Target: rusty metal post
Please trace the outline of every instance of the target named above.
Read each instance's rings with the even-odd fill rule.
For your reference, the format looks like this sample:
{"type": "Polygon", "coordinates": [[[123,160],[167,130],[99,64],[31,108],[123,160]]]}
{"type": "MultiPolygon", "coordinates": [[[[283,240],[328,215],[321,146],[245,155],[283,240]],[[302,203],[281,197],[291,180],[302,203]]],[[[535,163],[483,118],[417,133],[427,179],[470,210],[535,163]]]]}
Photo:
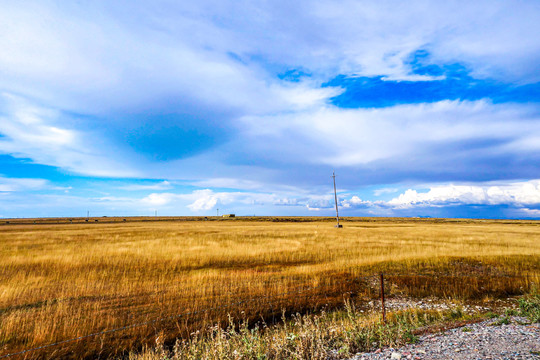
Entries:
{"type": "Polygon", "coordinates": [[[384,277],[382,272],[380,275],[380,284],[381,288],[380,292],[381,300],[382,318],[384,323],[386,323],[386,317],[385,304],[384,285],[384,277]]]}

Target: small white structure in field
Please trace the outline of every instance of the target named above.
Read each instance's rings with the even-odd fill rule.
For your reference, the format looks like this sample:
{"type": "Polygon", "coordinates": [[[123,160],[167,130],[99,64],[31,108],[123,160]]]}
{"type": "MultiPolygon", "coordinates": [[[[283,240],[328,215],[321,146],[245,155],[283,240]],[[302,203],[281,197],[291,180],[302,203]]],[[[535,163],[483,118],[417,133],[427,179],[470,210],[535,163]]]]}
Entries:
{"type": "Polygon", "coordinates": [[[235,214],[223,214],[222,217],[225,218],[234,218],[235,216],[235,214]]]}

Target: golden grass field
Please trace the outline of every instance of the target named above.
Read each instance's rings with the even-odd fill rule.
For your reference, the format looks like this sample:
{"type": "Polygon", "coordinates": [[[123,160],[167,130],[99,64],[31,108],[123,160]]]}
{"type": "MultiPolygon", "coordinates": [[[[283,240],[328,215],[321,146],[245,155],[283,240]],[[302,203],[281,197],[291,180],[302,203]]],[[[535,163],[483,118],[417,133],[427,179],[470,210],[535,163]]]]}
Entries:
{"type": "Polygon", "coordinates": [[[190,220],[185,218],[131,219],[100,218],[99,222],[77,219],[71,224],[66,219],[32,220],[13,220],[8,224],[0,222],[0,356],[33,347],[177,314],[216,308],[199,314],[186,315],[25,354],[24,358],[77,358],[118,355],[155,341],[156,336],[165,341],[189,334],[210,324],[226,321],[229,314],[246,318],[280,319],[283,309],[290,312],[324,306],[332,307],[343,303],[345,295],[359,302],[377,295],[376,278],[357,278],[383,271],[392,285],[388,287],[390,295],[456,297],[481,301],[527,292],[532,283],[538,283],[540,272],[540,222],[523,221],[393,219],[367,219],[353,218],[343,221],[344,228],[336,230],[328,219],[304,218],[281,219],[261,218],[214,221],[190,220]]]}

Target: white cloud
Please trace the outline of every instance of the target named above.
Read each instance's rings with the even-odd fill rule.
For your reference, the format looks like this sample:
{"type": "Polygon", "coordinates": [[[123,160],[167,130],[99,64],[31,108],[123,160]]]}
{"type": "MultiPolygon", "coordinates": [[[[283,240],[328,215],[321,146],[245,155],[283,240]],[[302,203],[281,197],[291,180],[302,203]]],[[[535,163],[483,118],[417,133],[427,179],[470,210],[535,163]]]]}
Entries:
{"type": "Polygon", "coordinates": [[[264,206],[271,207],[275,206],[280,207],[295,207],[313,209],[325,209],[333,207],[333,196],[329,195],[324,195],[292,196],[288,193],[252,192],[236,191],[238,192],[217,192],[210,189],[203,189],[184,194],[170,193],[152,193],[140,200],[140,204],[158,207],[187,207],[192,213],[198,213],[218,208],[244,208],[264,206]]]}
{"type": "Polygon", "coordinates": [[[531,181],[497,185],[444,185],[431,187],[429,191],[425,192],[418,192],[412,189],[408,189],[397,197],[387,203],[392,206],[402,206],[406,207],[415,206],[443,206],[459,204],[470,205],[506,205],[524,207],[540,204],[540,180],[531,180],[531,181]]]}
{"type": "Polygon", "coordinates": [[[378,197],[379,196],[386,194],[394,193],[400,190],[396,188],[381,188],[373,191],[373,194],[378,197]]]}
{"type": "MultiPolygon", "coordinates": [[[[525,106],[493,106],[488,104],[443,102],[432,105],[397,106],[387,109],[345,110],[327,106],[328,99],[344,90],[339,88],[321,88],[321,84],[338,75],[357,76],[382,76],[386,79],[418,81],[437,80],[432,76],[421,76],[410,71],[411,54],[420,49],[428,51],[433,61],[442,64],[463,63],[478,75],[522,83],[538,81],[537,67],[540,42],[533,34],[538,32],[538,7],[532,3],[492,2],[435,2],[427,4],[423,1],[370,3],[352,1],[284,2],[267,3],[243,1],[158,3],[134,2],[96,2],[80,4],[4,3],[0,15],[3,35],[0,40],[0,89],[42,102],[41,111],[52,111],[33,124],[34,131],[24,133],[21,117],[3,116],[1,133],[11,131],[12,141],[2,140],[0,151],[84,174],[107,176],[131,176],[135,171],[126,165],[112,142],[125,140],[111,139],[107,129],[120,129],[132,119],[125,114],[137,114],[163,110],[199,116],[201,112],[213,110],[206,122],[235,123],[244,137],[226,144],[234,147],[245,142],[246,146],[285,160],[300,158],[304,163],[352,166],[423,151],[416,146],[488,137],[509,140],[505,147],[499,146],[496,151],[512,153],[538,150],[535,124],[527,135],[518,123],[526,111],[525,106]],[[76,129],[58,113],[65,110],[99,116],[103,130],[99,135],[76,129]],[[279,79],[277,75],[291,69],[298,69],[308,74],[296,82],[279,79]],[[278,140],[286,135],[288,145],[278,140]]],[[[140,165],[140,173],[173,173],[169,163],[153,166],[140,165]]]]}
{"type": "MultiPolygon", "coordinates": [[[[306,214],[306,211],[326,215],[334,215],[334,196],[330,193],[317,195],[297,196],[285,193],[231,192],[217,192],[210,189],[197,190],[187,193],[155,192],[142,198],[125,196],[121,197],[110,195],[93,198],[70,196],[62,193],[45,195],[27,191],[31,189],[48,189],[52,186],[46,182],[38,182],[33,179],[12,179],[0,178],[0,207],[5,206],[11,210],[24,209],[26,216],[54,216],[60,211],[62,216],[73,216],[74,212],[85,216],[87,208],[95,215],[126,215],[151,214],[156,208],[161,215],[214,214],[217,207],[223,212],[234,212],[238,214],[273,213],[277,215],[306,214]]],[[[540,206],[540,180],[518,182],[471,184],[445,184],[428,186],[429,190],[423,191],[411,188],[389,201],[364,200],[352,193],[338,194],[340,216],[366,215],[395,216],[425,214],[432,214],[433,209],[474,206],[503,205],[510,217],[537,217],[540,206]]]]}
{"type": "Polygon", "coordinates": [[[39,2],[4,3],[0,17],[3,35],[0,39],[0,86],[7,90],[38,98],[59,108],[94,114],[112,110],[148,108],[168,98],[177,99],[178,109],[208,105],[225,110],[256,114],[295,110],[323,101],[340,90],[319,88],[319,84],[339,74],[354,76],[384,76],[388,79],[411,80],[433,80],[438,77],[413,74],[409,64],[411,54],[421,48],[429,51],[434,60],[444,64],[460,62],[470,67],[477,75],[515,79],[521,82],[539,81],[537,67],[540,42],[537,38],[539,9],[534,2],[515,4],[510,1],[497,2],[489,1],[427,2],[419,1],[396,2],[319,1],[315,3],[303,1],[268,3],[242,1],[179,3],[164,2],[120,2],[50,5],[39,2]],[[312,75],[311,80],[292,83],[277,79],[276,74],[289,69],[303,69],[312,75]]]}
{"type": "Polygon", "coordinates": [[[369,207],[373,205],[374,203],[370,201],[365,201],[363,200],[359,197],[355,195],[356,196],[352,196],[349,200],[345,199],[340,201],[340,205],[344,208],[359,207],[369,207]]]}
{"type": "Polygon", "coordinates": [[[215,194],[210,190],[201,190],[203,191],[198,191],[196,195],[197,199],[187,207],[192,211],[197,212],[204,210],[209,210],[213,208],[217,203],[219,198],[220,198],[219,194],[215,194]]]}
{"type": "Polygon", "coordinates": [[[178,198],[178,195],[171,193],[152,193],[147,196],[140,201],[144,203],[155,206],[160,206],[167,205],[173,201],[178,198]]]}
{"type": "Polygon", "coordinates": [[[540,209],[528,209],[524,208],[526,209],[520,209],[528,216],[533,217],[540,218],[540,209]]]}
{"type": "Polygon", "coordinates": [[[235,206],[282,205],[285,200],[274,194],[270,193],[235,192],[215,192],[209,189],[202,190],[197,190],[186,196],[192,200],[192,203],[187,206],[192,212],[198,212],[212,209],[217,206],[222,205],[230,207],[235,206]]]}
{"type": "MultiPolygon", "coordinates": [[[[408,189],[396,197],[388,201],[363,200],[357,196],[353,195],[340,201],[340,207],[348,213],[360,213],[364,215],[391,216],[417,216],[419,212],[428,215],[440,216],[440,211],[448,211],[442,214],[453,214],[454,209],[465,209],[469,207],[488,206],[502,207],[502,212],[511,218],[536,217],[540,216],[540,180],[529,180],[531,181],[508,182],[492,182],[473,184],[449,184],[425,185],[421,187],[430,189],[423,191],[416,189],[408,189]]],[[[493,215],[488,209],[485,214],[488,217],[493,215]]],[[[501,216],[501,212],[495,212],[497,217],[501,216]]],[[[466,210],[459,214],[468,214],[466,210]]]]}
{"type": "Polygon", "coordinates": [[[171,97],[176,99],[176,110],[186,111],[190,107],[210,106],[227,112],[238,111],[257,113],[308,107],[338,93],[332,88],[319,89],[320,82],[306,81],[295,83],[280,81],[255,62],[236,58],[230,54],[240,53],[242,57],[258,53],[256,48],[243,48],[242,41],[254,43],[252,39],[243,39],[246,29],[228,29],[213,22],[210,13],[195,14],[184,5],[128,3],[130,11],[125,11],[124,6],[91,4],[75,6],[48,6],[38,3],[29,3],[23,7],[5,4],[0,19],[4,36],[0,40],[0,45],[4,50],[0,55],[0,86],[11,91],[25,94],[66,110],[95,114],[151,108],[171,97]]]}
{"type": "Polygon", "coordinates": [[[115,149],[111,146],[104,146],[103,141],[94,134],[80,132],[75,129],[56,124],[61,121],[62,113],[56,110],[33,105],[24,99],[4,92],[0,97],[0,135],[0,153],[8,154],[20,158],[29,158],[37,163],[60,167],[76,173],[97,176],[134,176],[136,172],[112,156],[115,149]]]}
{"type": "Polygon", "coordinates": [[[196,181],[192,183],[195,186],[201,187],[226,188],[235,189],[254,190],[263,188],[266,184],[256,181],[233,178],[213,178],[204,180],[196,181]]]}
{"type": "Polygon", "coordinates": [[[141,200],[141,203],[154,206],[175,206],[179,204],[184,204],[190,210],[195,213],[212,209],[218,204],[229,205],[235,203],[240,204],[270,203],[276,199],[272,194],[241,192],[215,192],[209,189],[197,190],[190,193],[183,194],[169,193],[154,193],[150,194],[141,200]]]}
{"type": "Polygon", "coordinates": [[[312,193],[314,189],[307,189],[300,187],[283,184],[270,183],[269,181],[258,181],[239,178],[229,178],[213,178],[191,182],[191,184],[198,187],[219,188],[223,188],[247,191],[257,191],[263,193],[278,193],[292,195],[307,195],[312,193]]]}
{"type": "Polygon", "coordinates": [[[170,182],[165,180],[161,182],[153,184],[133,184],[122,186],[119,189],[131,191],[154,190],[169,190],[173,188],[173,186],[170,182]]]}
{"type": "MultiPolygon", "coordinates": [[[[488,140],[494,142],[487,145],[491,154],[522,152],[518,147],[512,150],[509,144],[522,142],[540,132],[540,120],[533,106],[512,104],[492,104],[484,100],[477,101],[444,101],[430,103],[403,105],[374,109],[343,109],[331,106],[325,106],[314,110],[263,117],[244,117],[239,128],[245,129],[243,141],[249,141],[252,149],[267,153],[279,142],[279,156],[284,159],[293,159],[311,163],[321,163],[330,165],[353,166],[393,158],[403,159],[409,156],[419,159],[431,159],[435,156],[454,156],[455,152],[450,152],[444,148],[460,142],[484,142],[488,140]]],[[[474,156],[486,155],[477,149],[473,149],[474,156]]],[[[467,152],[466,146],[461,151],[467,152]]]]}
{"type": "Polygon", "coordinates": [[[14,178],[4,177],[0,176],[0,192],[8,192],[25,191],[40,190],[48,188],[52,188],[50,184],[47,180],[43,179],[29,178],[14,178]]]}

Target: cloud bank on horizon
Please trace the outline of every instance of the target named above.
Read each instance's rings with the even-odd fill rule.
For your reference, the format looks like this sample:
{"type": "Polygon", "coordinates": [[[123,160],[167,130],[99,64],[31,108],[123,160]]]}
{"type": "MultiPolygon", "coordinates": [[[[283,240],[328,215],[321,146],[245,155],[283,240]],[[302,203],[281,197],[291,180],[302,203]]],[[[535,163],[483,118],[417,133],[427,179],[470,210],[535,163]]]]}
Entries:
{"type": "Polygon", "coordinates": [[[89,208],[95,215],[129,215],[152,214],[156,208],[161,215],[214,214],[217,208],[242,215],[328,215],[332,213],[331,170],[336,169],[343,215],[540,218],[540,37],[540,4],[534,1],[382,2],[288,2],[218,1],[184,2],[159,1],[77,2],[0,1],[0,173],[0,216],[83,216],[89,208]]]}

